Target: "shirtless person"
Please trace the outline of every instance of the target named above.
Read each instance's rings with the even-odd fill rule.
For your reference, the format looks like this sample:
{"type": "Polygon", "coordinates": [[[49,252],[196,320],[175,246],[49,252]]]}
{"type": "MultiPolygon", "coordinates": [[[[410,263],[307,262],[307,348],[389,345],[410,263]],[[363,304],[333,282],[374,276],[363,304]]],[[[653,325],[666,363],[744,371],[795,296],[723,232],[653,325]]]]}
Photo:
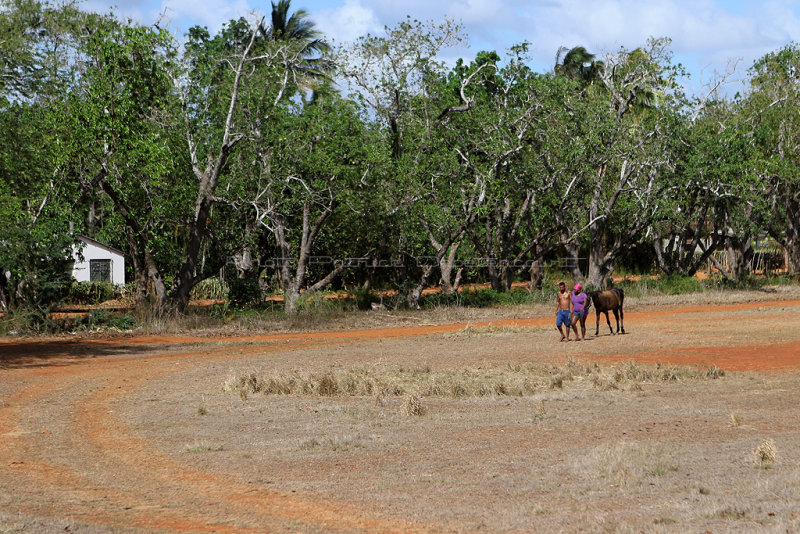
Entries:
{"type": "Polygon", "coordinates": [[[557,295],[557,314],[556,325],[561,335],[560,341],[569,341],[572,308],[570,294],[566,289],[565,281],[558,284],[559,292],[557,295]],[[565,325],[566,329],[566,336],[562,329],[562,325],[565,325]]]}
{"type": "Polygon", "coordinates": [[[585,324],[588,313],[588,310],[591,304],[591,300],[585,292],[583,292],[581,284],[576,284],[571,295],[572,325],[576,337],[576,341],[581,340],[585,340],[586,329],[585,324]],[[577,325],[580,321],[581,329],[581,337],[578,339],[578,334],[577,325]]]}

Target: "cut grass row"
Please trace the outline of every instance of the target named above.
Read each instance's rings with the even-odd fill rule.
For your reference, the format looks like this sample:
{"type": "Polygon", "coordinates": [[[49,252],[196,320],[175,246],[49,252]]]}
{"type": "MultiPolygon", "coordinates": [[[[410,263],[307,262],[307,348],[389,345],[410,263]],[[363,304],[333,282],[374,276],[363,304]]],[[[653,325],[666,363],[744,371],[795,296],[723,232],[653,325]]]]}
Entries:
{"type": "Polygon", "coordinates": [[[244,400],[253,395],[354,396],[373,396],[379,399],[389,397],[448,397],[453,398],[499,396],[519,397],[533,395],[544,390],[559,389],[571,382],[588,383],[600,390],[639,389],[642,383],[690,379],[714,379],[723,376],[724,372],[714,366],[706,369],[683,368],[661,365],[649,366],[628,362],[604,369],[595,363],[583,363],[571,359],[563,366],[536,364],[438,370],[433,370],[429,367],[408,369],[403,367],[383,368],[377,366],[314,372],[303,370],[267,373],[256,371],[234,372],[224,381],[223,389],[237,394],[244,400]]]}

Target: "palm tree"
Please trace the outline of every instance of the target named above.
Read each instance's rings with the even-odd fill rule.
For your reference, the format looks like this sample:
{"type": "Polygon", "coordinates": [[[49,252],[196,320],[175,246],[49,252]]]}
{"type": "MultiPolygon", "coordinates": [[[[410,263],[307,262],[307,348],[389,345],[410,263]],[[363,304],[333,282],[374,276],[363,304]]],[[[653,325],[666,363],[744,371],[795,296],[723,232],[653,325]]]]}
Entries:
{"type": "Polygon", "coordinates": [[[262,23],[259,28],[262,36],[268,42],[296,42],[301,44],[300,56],[303,62],[296,70],[303,84],[311,88],[317,85],[322,78],[326,78],[333,68],[333,64],[327,56],[331,49],[330,45],[323,39],[320,31],[316,29],[315,23],[309,19],[309,13],[303,9],[299,9],[289,16],[291,0],[280,0],[276,3],[271,1],[271,24],[267,27],[262,23]]]}
{"type": "Polygon", "coordinates": [[[595,60],[595,55],[588,52],[585,47],[578,46],[571,49],[561,46],[556,54],[556,63],[554,69],[555,73],[579,82],[584,86],[588,86],[599,79],[605,64],[601,61],[595,60]]]}

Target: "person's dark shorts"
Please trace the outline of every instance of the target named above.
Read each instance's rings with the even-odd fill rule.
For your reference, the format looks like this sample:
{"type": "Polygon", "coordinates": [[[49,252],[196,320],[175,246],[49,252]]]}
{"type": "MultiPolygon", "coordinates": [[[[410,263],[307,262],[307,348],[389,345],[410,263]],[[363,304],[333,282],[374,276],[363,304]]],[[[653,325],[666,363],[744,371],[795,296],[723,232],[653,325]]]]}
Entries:
{"type": "Polygon", "coordinates": [[[586,309],[582,311],[583,312],[573,314],[575,318],[580,319],[582,319],[586,317],[588,313],[588,309],[586,309]]]}
{"type": "Polygon", "coordinates": [[[556,323],[557,327],[561,327],[563,323],[563,325],[570,326],[571,321],[570,320],[570,314],[569,310],[559,310],[557,316],[556,323]]]}

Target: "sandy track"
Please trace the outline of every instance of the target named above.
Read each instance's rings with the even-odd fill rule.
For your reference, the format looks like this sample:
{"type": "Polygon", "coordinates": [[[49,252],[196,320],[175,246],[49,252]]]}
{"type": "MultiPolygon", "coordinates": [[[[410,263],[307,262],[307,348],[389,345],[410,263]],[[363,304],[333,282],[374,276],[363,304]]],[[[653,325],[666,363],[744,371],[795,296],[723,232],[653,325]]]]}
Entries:
{"type": "MultiPolygon", "coordinates": [[[[378,339],[430,336],[463,331],[464,323],[410,328],[390,328],[324,333],[275,334],[237,338],[147,337],[75,340],[1,340],[0,386],[0,487],[3,491],[0,512],[48,518],[65,518],[95,526],[100,531],[129,528],[146,531],[202,532],[327,531],[423,531],[425,526],[348,502],[325,501],[245,483],[235,477],[194,468],[152,448],[113,408],[149,382],[169,376],[179,377],[212,363],[245,361],[254,355],[281,354],[303,347],[330,347],[378,339]]],[[[629,359],[680,364],[714,365],[727,370],[777,370],[800,367],[800,340],[763,336],[752,340],[743,334],[727,343],[712,342],[726,337],[726,331],[715,335],[718,319],[753,310],[766,325],[796,311],[800,301],[780,301],[706,307],[689,307],[667,313],[661,310],[626,314],[626,326],[640,333],[656,328],[667,333],[669,340],[655,345],[628,343],[629,351],[620,351],[636,334],[620,338],[605,336],[582,343],[555,343],[538,349],[543,356],[551,353],[609,361],[629,359]],[[692,334],[695,329],[706,331],[700,344],[692,334]]],[[[490,322],[494,327],[551,327],[552,317],[490,322]]],[[[472,323],[476,327],[487,327],[490,323],[472,323]]]]}

